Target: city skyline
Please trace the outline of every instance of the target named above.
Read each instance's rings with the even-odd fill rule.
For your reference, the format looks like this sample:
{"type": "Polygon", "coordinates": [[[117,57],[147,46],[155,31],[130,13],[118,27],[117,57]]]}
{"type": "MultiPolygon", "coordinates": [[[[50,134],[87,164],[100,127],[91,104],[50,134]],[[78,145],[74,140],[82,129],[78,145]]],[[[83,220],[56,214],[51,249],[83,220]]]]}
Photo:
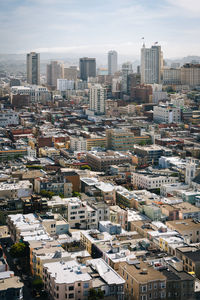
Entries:
{"type": "Polygon", "coordinates": [[[157,40],[161,46],[166,57],[179,57],[189,55],[197,55],[200,50],[200,46],[196,38],[199,34],[199,29],[200,22],[199,18],[200,8],[200,3],[196,0],[192,0],[189,2],[185,0],[177,0],[175,4],[173,0],[155,1],[122,0],[114,1],[112,0],[99,2],[90,0],[84,1],[84,7],[79,0],[72,1],[56,0],[45,0],[41,1],[25,0],[21,1],[13,0],[1,0],[0,22],[1,28],[0,32],[2,48],[1,46],[1,53],[23,53],[34,51],[41,53],[73,53],[76,55],[96,53],[98,54],[107,52],[112,48],[122,55],[127,55],[138,56],[142,43],[141,37],[145,37],[146,45],[150,46],[157,40]],[[35,18],[29,18],[32,14],[35,18]]]}

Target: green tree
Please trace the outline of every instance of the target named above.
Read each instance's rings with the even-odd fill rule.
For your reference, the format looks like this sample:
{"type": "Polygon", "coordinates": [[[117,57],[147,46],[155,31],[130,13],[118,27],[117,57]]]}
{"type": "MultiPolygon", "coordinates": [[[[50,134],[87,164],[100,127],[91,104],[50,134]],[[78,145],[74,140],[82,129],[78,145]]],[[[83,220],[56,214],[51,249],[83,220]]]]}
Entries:
{"type": "Polygon", "coordinates": [[[72,196],[75,197],[80,197],[81,199],[81,194],[78,192],[73,191],[72,196]]]}
{"type": "Polygon", "coordinates": [[[41,196],[49,198],[53,198],[51,197],[55,196],[55,193],[51,191],[41,190],[40,195],[41,193],[41,196]]]}
{"type": "Polygon", "coordinates": [[[97,290],[93,288],[92,287],[89,291],[88,300],[95,300],[104,299],[104,295],[103,291],[102,291],[99,289],[97,290]]]}
{"type": "Polygon", "coordinates": [[[91,167],[88,165],[84,165],[80,167],[82,170],[89,169],[87,170],[91,170],[91,167]]]}
{"type": "Polygon", "coordinates": [[[26,244],[22,242],[20,242],[13,244],[11,247],[10,251],[10,255],[14,258],[23,258],[28,256],[29,254],[29,249],[27,245],[26,244]]]}
{"type": "Polygon", "coordinates": [[[39,278],[35,278],[32,282],[32,285],[33,289],[40,291],[43,287],[44,284],[43,283],[42,279],[38,277],[39,278]]]}

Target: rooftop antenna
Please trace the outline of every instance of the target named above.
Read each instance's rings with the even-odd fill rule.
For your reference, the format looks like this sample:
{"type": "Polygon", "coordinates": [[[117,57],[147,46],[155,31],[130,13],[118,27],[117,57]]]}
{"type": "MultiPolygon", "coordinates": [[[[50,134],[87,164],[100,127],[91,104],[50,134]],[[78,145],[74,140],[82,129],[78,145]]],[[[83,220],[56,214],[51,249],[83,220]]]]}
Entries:
{"type": "Polygon", "coordinates": [[[154,45],[157,45],[158,43],[159,42],[155,42],[154,45]]]}

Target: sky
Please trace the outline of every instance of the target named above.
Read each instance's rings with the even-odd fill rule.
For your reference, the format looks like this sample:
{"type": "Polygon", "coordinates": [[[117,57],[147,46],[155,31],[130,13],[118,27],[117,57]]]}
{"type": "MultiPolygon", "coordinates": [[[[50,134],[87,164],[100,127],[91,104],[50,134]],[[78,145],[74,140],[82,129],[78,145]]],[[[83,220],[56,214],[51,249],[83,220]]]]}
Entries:
{"type": "Polygon", "coordinates": [[[142,37],[144,37],[146,46],[148,47],[157,42],[161,45],[165,58],[172,58],[181,57],[189,55],[200,55],[200,0],[0,0],[0,53],[25,53],[31,51],[37,51],[41,53],[65,53],[71,55],[85,55],[106,53],[111,49],[117,50],[119,54],[128,56],[139,57],[142,43],[142,37]]]}

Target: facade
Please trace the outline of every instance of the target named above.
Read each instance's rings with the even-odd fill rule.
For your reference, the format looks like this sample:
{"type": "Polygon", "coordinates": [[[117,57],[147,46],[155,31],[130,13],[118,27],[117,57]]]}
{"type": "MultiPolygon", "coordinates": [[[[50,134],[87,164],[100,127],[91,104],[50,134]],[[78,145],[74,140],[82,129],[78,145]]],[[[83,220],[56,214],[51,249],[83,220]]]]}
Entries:
{"type": "Polygon", "coordinates": [[[39,86],[33,85],[31,86],[15,86],[11,88],[11,97],[12,99],[12,95],[29,95],[30,97],[30,101],[34,103],[37,102],[47,101],[51,99],[51,95],[47,88],[42,86],[39,86]]]}
{"type": "Polygon", "coordinates": [[[80,74],[80,79],[84,80],[82,81],[87,81],[89,77],[96,77],[96,59],[94,58],[83,57],[85,58],[80,58],[79,64],[80,74]]]}
{"type": "Polygon", "coordinates": [[[75,81],[77,81],[78,73],[77,67],[75,66],[71,66],[67,68],[64,68],[64,79],[75,81]]]}
{"type": "Polygon", "coordinates": [[[135,142],[134,137],[134,133],[130,131],[123,129],[109,129],[107,130],[106,131],[107,145],[107,149],[118,151],[133,151],[134,149],[134,144],[135,142]]]}
{"type": "Polygon", "coordinates": [[[62,91],[60,92],[64,91],[69,90],[74,90],[75,88],[75,82],[73,80],[63,79],[57,79],[57,90],[62,91]]]}
{"type": "Polygon", "coordinates": [[[183,85],[187,85],[191,87],[195,87],[200,86],[200,64],[186,64],[182,67],[181,68],[181,84],[183,85]]]}
{"type": "Polygon", "coordinates": [[[178,178],[170,176],[159,176],[146,173],[132,173],[131,181],[132,181],[133,186],[134,186],[148,190],[161,188],[161,186],[165,184],[176,183],[178,180],[178,178]]]}
{"type": "Polygon", "coordinates": [[[132,64],[131,62],[127,62],[122,64],[122,76],[121,89],[123,93],[128,93],[128,76],[133,73],[132,64]]]}
{"type": "Polygon", "coordinates": [[[27,54],[27,83],[35,85],[39,85],[40,83],[40,54],[38,53],[32,52],[27,54]]]}
{"type": "Polygon", "coordinates": [[[159,46],[155,45],[150,48],[146,48],[144,44],[141,50],[141,83],[144,84],[152,84],[156,83],[160,84],[162,81],[162,71],[163,61],[163,57],[161,49],[161,46],[159,46]]]}
{"type": "Polygon", "coordinates": [[[147,263],[137,261],[130,258],[127,262],[123,262],[119,264],[119,274],[124,278],[126,282],[125,287],[125,293],[130,299],[137,300],[160,299],[166,299],[166,277],[152,266],[147,263]]]}
{"type": "Polygon", "coordinates": [[[163,70],[163,85],[180,85],[181,83],[181,69],[179,68],[170,68],[164,67],[163,70]]]}
{"type": "Polygon", "coordinates": [[[151,103],[152,101],[153,92],[152,87],[151,85],[146,85],[142,84],[144,85],[139,85],[135,87],[132,88],[130,94],[131,100],[139,104],[144,103],[151,103]]]}
{"type": "Polygon", "coordinates": [[[112,50],[108,52],[108,75],[114,75],[117,71],[118,65],[117,56],[118,56],[116,51],[112,50]]]}
{"type": "Polygon", "coordinates": [[[31,195],[33,188],[32,184],[27,180],[21,180],[23,181],[7,182],[1,182],[0,185],[0,197],[3,197],[11,199],[18,199],[22,197],[27,197],[31,195]]]}
{"type": "Polygon", "coordinates": [[[190,243],[199,243],[200,239],[200,224],[199,222],[192,219],[185,219],[183,220],[167,221],[166,224],[171,230],[175,230],[181,234],[185,241],[185,242],[190,243]]]}
{"type": "Polygon", "coordinates": [[[97,114],[105,114],[105,109],[106,93],[106,89],[101,86],[100,84],[95,84],[97,85],[92,86],[89,91],[89,109],[97,114]]]}
{"type": "Polygon", "coordinates": [[[161,147],[156,145],[153,145],[144,147],[137,145],[136,145],[134,149],[134,152],[140,157],[144,160],[145,159],[148,164],[158,164],[159,160],[159,159],[162,155],[167,156],[167,157],[172,155],[172,151],[170,149],[161,147]]]}
{"type": "Polygon", "coordinates": [[[181,121],[181,112],[180,108],[174,106],[169,104],[170,105],[163,104],[162,105],[154,106],[153,111],[153,118],[155,122],[162,123],[180,123],[181,121]]]}
{"type": "Polygon", "coordinates": [[[95,170],[100,171],[104,171],[108,169],[110,165],[119,165],[125,163],[131,163],[132,160],[130,156],[114,151],[102,152],[89,151],[91,152],[87,152],[87,154],[86,158],[89,165],[95,170]]]}
{"type": "Polygon", "coordinates": [[[56,87],[57,85],[57,79],[62,79],[64,75],[63,72],[63,65],[61,64],[57,61],[51,61],[51,63],[49,64],[47,64],[47,74],[46,72],[47,84],[49,86],[56,87]]]}
{"type": "Polygon", "coordinates": [[[11,110],[10,111],[8,110],[2,110],[4,111],[0,111],[0,127],[5,127],[11,125],[18,125],[19,123],[19,115],[18,113],[11,110]]]}
{"type": "Polygon", "coordinates": [[[20,277],[14,276],[14,272],[10,271],[5,271],[7,272],[0,272],[1,279],[0,284],[0,299],[11,300],[22,300],[24,299],[23,294],[23,289],[24,285],[22,281],[21,282],[20,277]]]}

